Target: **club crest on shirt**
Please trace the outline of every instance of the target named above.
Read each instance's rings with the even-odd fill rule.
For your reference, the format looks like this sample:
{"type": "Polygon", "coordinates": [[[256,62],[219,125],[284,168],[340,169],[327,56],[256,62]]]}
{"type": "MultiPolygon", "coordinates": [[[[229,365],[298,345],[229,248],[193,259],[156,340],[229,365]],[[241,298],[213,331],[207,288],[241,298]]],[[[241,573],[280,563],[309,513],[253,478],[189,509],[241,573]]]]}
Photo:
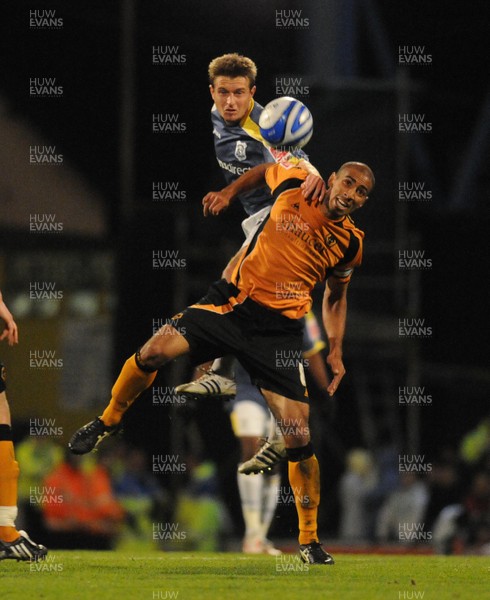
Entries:
{"type": "Polygon", "coordinates": [[[247,158],[246,154],[247,142],[237,140],[236,145],[235,152],[235,156],[239,161],[243,161],[247,158]]]}

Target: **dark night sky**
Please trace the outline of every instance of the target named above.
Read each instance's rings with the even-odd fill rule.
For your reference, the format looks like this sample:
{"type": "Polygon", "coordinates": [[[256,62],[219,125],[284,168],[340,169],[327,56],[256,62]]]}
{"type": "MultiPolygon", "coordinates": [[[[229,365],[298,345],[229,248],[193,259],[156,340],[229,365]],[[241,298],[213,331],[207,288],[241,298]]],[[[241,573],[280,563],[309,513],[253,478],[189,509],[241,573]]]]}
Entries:
{"type": "MultiPolygon", "coordinates": [[[[16,2],[2,40],[3,52],[9,59],[4,65],[1,90],[8,100],[12,111],[26,117],[50,139],[62,145],[65,152],[106,195],[109,201],[117,203],[117,161],[120,96],[119,33],[119,2],[83,2],[83,9],[61,1],[48,3],[65,21],[60,31],[33,31],[28,28],[28,13],[33,3],[23,0],[16,2]],[[41,75],[56,76],[65,89],[62,100],[51,104],[30,99],[27,90],[28,77],[41,75]]],[[[137,117],[137,142],[145,151],[138,154],[137,173],[141,186],[168,158],[164,148],[154,146],[145,138],[146,120],[157,105],[186,116],[194,148],[209,148],[211,143],[206,126],[209,106],[202,98],[206,83],[206,67],[211,57],[232,49],[255,57],[258,66],[261,99],[273,94],[273,73],[302,72],[295,33],[274,30],[274,9],[302,8],[308,15],[308,2],[260,2],[244,4],[235,0],[220,6],[189,0],[178,6],[152,0],[137,3],[137,117]],[[186,66],[161,73],[151,62],[151,44],[179,45],[187,57],[186,66]]],[[[434,58],[431,67],[412,69],[413,75],[427,86],[428,93],[423,96],[424,109],[441,123],[429,140],[438,175],[445,191],[452,181],[446,170],[455,167],[488,86],[488,5],[482,1],[471,2],[471,12],[461,1],[450,4],[417,1],[401,3],[378,2],[392,56],[396,60],[398,45],[424,45],[434,58]]],[[[364,77],[380,77],[380,70],[375,63],[372,36],[364,21],[360,28],[360,74],[364,77]]],[[[211,163],[201,157],[196,172],[202,179],[211,163]]],[[[362,20],[364,11],[356,8],[362,20]]]]}
{"type": "MultiPolygon", "coordinates": [[[[275,10],[300,9],[313,21],[310,2],[240,2],[235,0],[219,5],[190,0],[177,4],[152,0],[136,3],[135,202],[138,209],[145,208],[150,184],[164,173],[186,183],[189,197],[197,204],[210,185],[221,185],[221,177],[215,166],[209,122],[210,99],[207,94],[207,64],[213,56],[232,50],[253,56],[259,66],[258,99],[263,103],[274,94],[274,76],[279,73],[303,73],[300,43],[305,38],[294,31],[282,31],[274,27],[275,10]],[[153,112],[178,113],[187,126],[187,135],[174,137],[171,144],[150,132],[150,119],[153,112]],[[185,66],[157,67],[150,63],[153,44],[178,45],[187,58],[185,66]]],[[[467,206],[457,214],[446,210],[445,201],[455,181],[455,173],[488,88],[488,40],[489,10],[486,1],[472,1],[470,11],[465,3],[420,2],[374,3],[386,34],[392,60],[396,62],[399,45],[421,45],[433,56],[430,66],[409,69],[414,78],[425,86],[423,93],[412,97],[412,109],[425,113],[433,123],[433,132],[425,140],[439,193],[430,206],[416,207],[410,212],[411,227],[423,231],[424,243],[437,258],[440,268],[432,271],[426,282],[432,293],[424,295],[425,309],[443,321],[437,329],[447,329],[450,321],[451,332],[467,347],[455,360],[481,362],[483,354],[465,340],[465,330],[474,341],[480,333],[479,319],[453,319],[465,297],[456,289],[475,285],[478,264],[486,249],[484,236],[488,226],[488,212],[484,190],[488,189],[488,172],[482,169],[467,195],[467,206]],[[442,283],[456,277],[462,283],[449,290],[442,283]],[[464,251],[453,252],[453,238],[464,251]]],[[[13,5],[1,43],[5,60],[0,89],[11,113],[29,121],[49,143],[54,143],[103,194],[107,203],[107,217],[112,233],[117,232],[119,207],[120,63],[119,2],[83,2],[83,6],[57,1],[44,5],[23,0],[13,5]],[[63,98],[47,101],[28,97],[28,79],[34,76],[56,77],[64,89],[63,98]],[[55,9],[64,22],[60,31],[37,31],[27,27],[30,9],[55,9]]],[[[330,124],[318,109],[317,118],[327,135],[315,135],[309,147],[314,162],[326,170],[334,168],[340,148],[367,158],[378,175],[378,199],[393,185],[393,152],[378,150],[385,140],[387,147],[392,141],[382,132],[396,129],[391,116],[373,112],[368,102],[389,107],[387,96],[366,97],[354,94],[339,98],[332,92],[320,93],[313,87],[311,103],[319,108],[338,102],[331,114],[347,132],[332,148],[329,144],[330,124]],[[382,135],[362,138],[362,119],[371,119],[382,135]]],[[[359,75],[377,79],[383,74],[375,58],[375,40],[364,14],[369,3],[353,3],[359,22],[359,75]]],[[[383,212],[371,210],[361,217],[372,237],[385,227],[383,212]]],[[[190,227],[212,238],[222,225],[203,220],[197,208],[190,227]]],[[[453,344],[441,343],[438,350],[445,361],[453,358],[453,344]]],[[[236,232],[241,216],[237,210],[226,217],[236,232]]],[[[161,227],[165,229],[166,217],[163,211],[161,227]]],[[[316,40],[308,39],[311,53],[316,40]]],[[[156,237],[160,227],[153,222],[156,237]]]]}
{"type": "MultiPolygon", "coordinates": [[[[135,148],[136,206],[142,208],[151,182],[165,172],[186,183],[189,196],[197,204],[209,185],[222,185],[212,154],[206,72],[209,59],[221,53],[234,50],[253,56],[259,66],[259,99],[263,103],[274,94],[273,78],[277,73],[302,73],[303,67],[299,45],[301,37],[294,31],[284,32],[274,27],[274,10],[301,9],[313,20],[309,2],[245,3],[233,0],[222,5],[186,0],[179,4],[153,0],[136,3],[136,104],[135,148]],[[155,112],[178,113],[187,126],[187,135],[174,137],[171,144],[150,132],[151,115],[155,112]],[[186,56],[186,65],[161,68],[151,64],[152,44],[177,45],[186,56]]],[[[56,143],[65,156],[101,191],[107,201],[107,216],[111,231],[117,232],[119,205],[120,65],[119,2],[84,2],[82,6],[54,0],[48,6],[23,0],[12,5],[2,39],[3,69],[0,91],[11,113],[29,121],[49,143],[56,143]],[[55,77],[64,88],[63,98],[50,101],[29,98],[28,79],[35,76],[55,77]],[[29,10],[53,8],[65,23],[59,31],[33,30],[28,27],[29,10]]],[[[413,110],[424,112],[433,123],[433,132],[425,140],[439,193],[430,206],[416,207],[410,213],[411,227],[422,230],[425,244],[442,260],[440,269],[430,274],[442,282],[457,275],[462,287],[475,285],[478,263],[486,249],[484,239],[488,224],[487,202],[488,170],[483,168],[467,193],[467,204],[457,213],[446,210],[445,201],[455,183],[455,175],[488,88],[488,27],[490,22],[488,4],[481,0],[472,2],[470,11],[465,3],[420,2],[376,2],[392,58],[396,62],[398,45],[423,45],[433,58],[430,67],[411,67],[410,74],[425,86],[423,93],[412,97],[413,110]],[[465,252],[452,252],[454,236],[465,252]]],[[[315,135],[309,147],[314,161],[326,170],[333,169],[339,147],[366,156],[379,175],[379,198],[393,182],[392,164],[379,149],[384,138],[362,139],[359,119],[379,119],[375,126],[390,132],[396,126],[380,113],[373,113],[362,95],[338,98],[334,93],[319,93],[314,87],[310,102],[317,107],[340,101],[333,113],[348,133],[331,148],[329,144],[330,122],[322,122],[322,111],[316,116],[327,135],[315,135]]],[[[370,3],[352,3],[359,18],[359,63],[361,76],[375,78],[383,75],[376,61],[374,37],[363,14],[370,3]]],[[[435,284],[426,308],[441,317],[437,309],[443,304],[451,307],[451,316],[458,312],[464,295],[435,284]]],[[[376,237],[378,227],[384,227],[383,212],[362,215],[376,237]]],[[[191,227],[206,230],[212,237],[220,226],[203,221],[196,209],[191,227]]],[[[471,343],[459,359],[479,362],[481,355],[471,343]]],[[[236,228],[241,214],[232,212],[228,220],[236,228]]],[[[481,327],[461,319],[475,336],[481,327]]],[[[381,105],[388,102],[386,96],[367,99],[381,105]]],[[[453,334],[458,332],[458,325],[452,322],[453,334]]],[[[308,39],[313,52],[316,40],[308,39]]]]}

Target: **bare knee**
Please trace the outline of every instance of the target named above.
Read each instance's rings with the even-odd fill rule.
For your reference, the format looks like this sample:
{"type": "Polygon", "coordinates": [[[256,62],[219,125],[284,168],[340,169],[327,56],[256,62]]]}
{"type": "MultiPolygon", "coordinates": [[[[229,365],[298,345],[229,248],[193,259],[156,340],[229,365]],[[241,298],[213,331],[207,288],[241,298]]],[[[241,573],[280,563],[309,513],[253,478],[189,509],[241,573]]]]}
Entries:
{"type": "Polygon", "coordinates": [[[311,438],[309,428],[308,421],[305,421],[294,418],[285,417],[279,423],[287,448],[297,448],[305,446],[309,443],[311,438]]]}
{"type": "Polygon", "coordinates": [[[266,390],[261,390],[276,420],[276,424],[280,429],[285,441],[287,448],[296,448],[306,446],[310,441],[309,416],[309,405],[303,402],[290,399],[277,393],[266,390]]]}
{"type": "Polygon", "coordinates": [[[142,366],[149,369],[159,369],[169,361],[174,359],[181,355],[189,351],[189,345],[185,339],[175,328],[170,325],[165,325],[145,343],[139,352],[138,358],[142,366]]]}

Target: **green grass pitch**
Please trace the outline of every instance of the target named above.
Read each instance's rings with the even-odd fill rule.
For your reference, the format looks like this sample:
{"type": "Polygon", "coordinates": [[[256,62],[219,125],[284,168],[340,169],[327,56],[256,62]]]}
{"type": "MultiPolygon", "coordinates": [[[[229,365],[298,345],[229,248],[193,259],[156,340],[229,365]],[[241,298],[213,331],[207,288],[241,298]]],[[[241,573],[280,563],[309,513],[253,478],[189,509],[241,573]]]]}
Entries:
{"type": "Polygon", "coordinates": [[[45,562],[29,564],[7,560],[0,562],[0,596],[2,600],[19,599],[62,600],[66,599],[173,600],[308,600],[313,599],[358,600],[481,600],[490,599],[490,557],[397,556],[337,554],[335,566],[304,566],[293,554],[280,557],[256,556],[229,553],[119,552],[64,551],[53,550],[45,562]]]}

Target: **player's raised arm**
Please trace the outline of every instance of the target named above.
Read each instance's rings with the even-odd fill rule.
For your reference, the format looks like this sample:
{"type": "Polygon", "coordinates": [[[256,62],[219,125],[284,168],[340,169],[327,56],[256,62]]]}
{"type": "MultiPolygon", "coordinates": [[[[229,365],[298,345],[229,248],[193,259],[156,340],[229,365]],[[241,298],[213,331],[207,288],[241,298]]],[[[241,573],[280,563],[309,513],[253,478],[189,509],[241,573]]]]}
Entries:
{"type": "Polygon", "coordinates": [[[213,215],[217,215],[228,207],[232,200],[242,193],[252,190],[265,184],[265,174],[267,170],[273,163],[262,163],[243,173],[240,177],[224,188],[219,192],[209,192],[202,200],[204,216],[213,215]]]}
{"type": "Polygon", "coordinates": [[[347,308],[347,292],[348,282],[341,282],[334,276],[330,276],[326,282],[322,308],[322,314],[324,327],[326,332],[329,344],[329,352],[326,360],[332,372],[332,380],[327,390],[330,395],[333,395],[337,389],[346,371],[343,363],[342,354],[342,345],[345,332],[347,308]]]}
{"type": "Polygon", "coordinates": [[[296,167],[303,169],[309,174],[301,186],[303,196],[309,203],[314,202],[316,206],[321,203],[327,194],[327,185],[317,168],[308,160],[307,156],[303,151],[299,150],[297,154],[290,152],[280,152],[274,149],[270,150],[276,161],[287,168],[296,167]]]}
{"type": "Polygon", "coordinates": [[[301,160],[298,166],[302,168],[308,172],[308,175],[303,183],[302,182],[301,188],[303,196],[309,203],[314,202],[314,205],[318,205],[325,199],[328,189],[328,187],[325,181],[318,171],[312,164],[305,160],[301,160]]]}

